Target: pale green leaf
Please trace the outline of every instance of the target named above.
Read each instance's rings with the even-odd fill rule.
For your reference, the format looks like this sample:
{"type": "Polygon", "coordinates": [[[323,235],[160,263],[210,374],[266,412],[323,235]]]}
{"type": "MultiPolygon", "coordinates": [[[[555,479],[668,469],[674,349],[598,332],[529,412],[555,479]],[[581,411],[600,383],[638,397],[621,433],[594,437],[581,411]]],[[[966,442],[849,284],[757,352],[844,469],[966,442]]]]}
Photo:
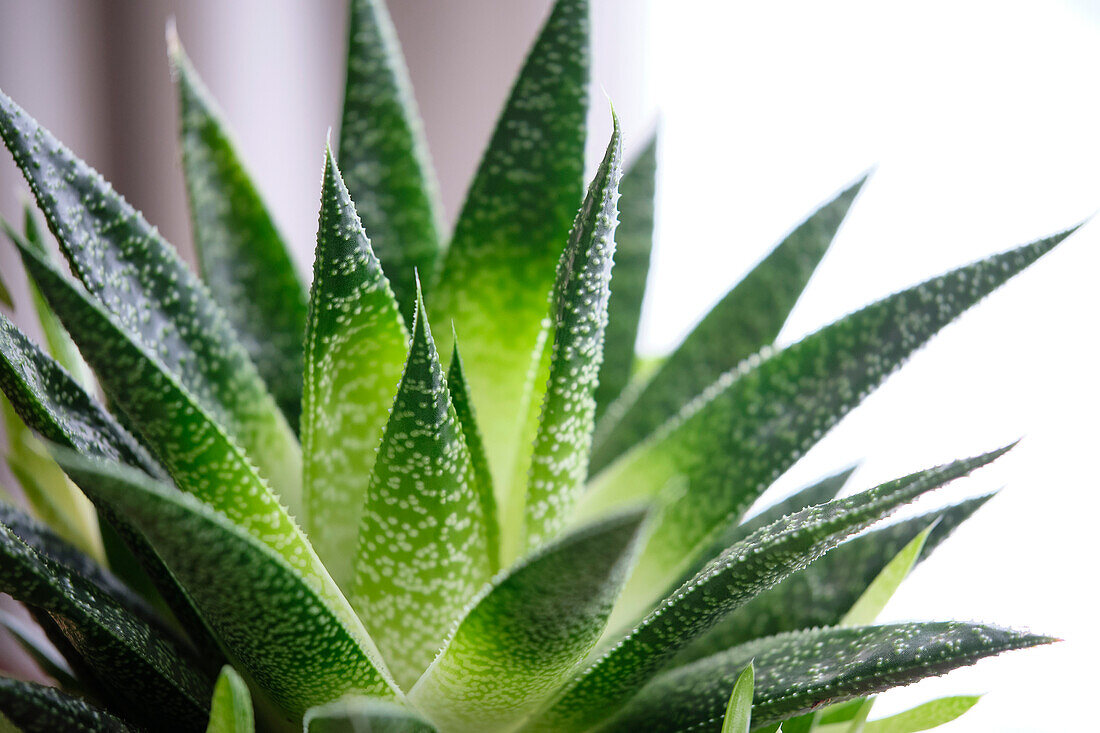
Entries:
{"type": "Polygon", "coordinates": [[[620,587],[628,574],[644,518],[640,511],[614,517],[570,534],[512,568],[477,600],[447,643],[446,647],[410,693],[410,699],[447,730],[476,732],[518,722],[557,688],[599,639],[620,587]]]}
{"type": "Polygon", "coordinates": [[[330,150],[326,150],[319,226],[305,350],[305,376],[302,427],[305,495],[303,525],[333,576],[346,589],[352,580],[355,551],[367,485],[405,361],[408,338],[396,301],[357,216],[330,150]]]}
{"type": "Polygon", "coordinates": [[[254,733],[255,729],[254,713],[250,693],[246,684],[239,674],[230,666],[226,665],[222,670],[215,685],[211,706],[210,718],[205,733],[254,733]]]}
{"type": "Polygon", "coordinates": [[[417,271],[432,286],[441,248],[440,215],[432,169],[399,42],[383,0],[351,0],[346,79],[338,152],[344,179],[359,216],[385,271],[406,319],[411,320],[415,312],[417,271]]]}
{"type": "Polygon", "coordinates": [[[867,722],[862,733],[914,733],[934,728],[952,721],[966,713],[980,700],[980,696],[954,696],[937,699],[889,717],[867,722]]]}
{"type": "Polygon", "coordinates": [[[78,698],[51,687],[0,677],[0,713],[23,733],[57,733],[62,730],[68,733],[136,733],[136,731],[118,718],[78,698]]]}
{"type": "Polygon", "coordinates": [[[303,733],[436,733],[436,728],[421,717],[407,708],[391,701],[355,696],[312,708],[306,713],[303,726],[303,733]]]}
{"type": "Polygon", "coordinates": [[[302,347],[307,311],[306,295],[287,246],[241,160],[234,143],[217,107],[180,45],[173,23],[168,30],[169,54],[179,94],[180,132],[183,167],[189,200],[193,238],[203,279],[291,426],[297,429],[301,407],[302,347]]]}
{"type": "Polygon", "coordinates": [[[739,675],[733,686],[722,722],[721,733],[749,733],[751,724],[751,717],[754,683],[754,667],[751,660],[748,665],[739,675]]]}
{"type": "Polygon", "coordinates": [[[914,538],[896,555],[890,561],[876,577],[841,620],[839,626],[857,626],[873,624],[903,581],[918,561],[930,534],[935,526],[934,522],[914,538]]]}

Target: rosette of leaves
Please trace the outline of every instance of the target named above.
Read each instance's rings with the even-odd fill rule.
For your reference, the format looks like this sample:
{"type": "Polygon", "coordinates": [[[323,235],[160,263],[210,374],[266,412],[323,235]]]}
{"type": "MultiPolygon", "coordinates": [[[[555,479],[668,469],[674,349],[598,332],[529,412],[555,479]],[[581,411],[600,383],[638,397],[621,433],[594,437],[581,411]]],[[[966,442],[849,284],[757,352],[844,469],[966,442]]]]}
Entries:
{"type": "Polygon", "coordinates": [[[902,506],[1000,456],[1007,447],[924,470],[836,499],[850,471],[831,477],[746,520],[747,509],[812,445],[939,329],[1067,237],[1067,231],[957,269],[868,306],[781,350],[771,345],[864,183],[856,182],[807,218],[724,297],[670,356],[643,376],[634,349],[652,242],[655,142],[625,164],[618,122],[588,188],[582,182],[589,67],[588,2],[557,0],[519,73],[451,235],[440,226],[431,168],[396,37],[381,0],[352,0],[344,103],[337,148],[325,150],[312,285],[307,290],[222,118],[170,28],[169,56],[178,89],[182,150],[199,274],[96,173],[7,96],[0,96],[0,136],[27,180],[65,266],[29,212],[23,226],[5,225],[29,276],[42,345],[0,317],[0,384],[6,397],[8,461],[25,499],[0,509],[0,589],[24,605],[42,633],[14,615],[2,619],[42,670],[40,681],[0,680],[2,725],[23,731],[580,731],[601,730],[920,730],[959,715],[974,699],[948,698],[895,717],[867,721],[874,694],[1002,652],[1047,643],[1049,638],[1006,628],[951,622],[874,625],[876,614],[904,575],[986,498],[882,527],[879,522],[902,506]]]}

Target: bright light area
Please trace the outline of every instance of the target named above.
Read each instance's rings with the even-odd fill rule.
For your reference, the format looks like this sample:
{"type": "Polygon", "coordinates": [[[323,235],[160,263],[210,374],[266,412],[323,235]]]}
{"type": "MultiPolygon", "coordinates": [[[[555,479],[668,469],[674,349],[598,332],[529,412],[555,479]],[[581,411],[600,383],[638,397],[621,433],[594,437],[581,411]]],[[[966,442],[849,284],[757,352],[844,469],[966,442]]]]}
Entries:
{"type": "MultiPolygon", "coordinates": [[[[964,263],[1074,225],[1100,208],[1100,5],[1068,2],[755,2],[656,0],[652,28],[654,96],[662,109],[662,166],[657,247],[640,349],[651,354],[665,351],[790,228],[866,169],[877,167],[780,338],[787,344],[868,302],[964,263]]],[[[989,693],[974,710],[946,731],[1077,731],[1092,696],[1097,655],[1094,553],[1099,484],[1095,463],[1100,405],[1096,358],[1100,225],[1093,222],[948,329],[834,431],[784,478],[769,500],[851,462],[864,461],[850,486],[861,489],[911,470],[982,451],[1024,436],[1024,442],[999,464],[934,497],[938,503],[1004,486],[1003,491],[917,570],[888,607],[884,620],[957,618],[1022,627],[1066,638],[1052,648],[1019,652],[881,697],[872,718],[946,694],[989,693]]]]}

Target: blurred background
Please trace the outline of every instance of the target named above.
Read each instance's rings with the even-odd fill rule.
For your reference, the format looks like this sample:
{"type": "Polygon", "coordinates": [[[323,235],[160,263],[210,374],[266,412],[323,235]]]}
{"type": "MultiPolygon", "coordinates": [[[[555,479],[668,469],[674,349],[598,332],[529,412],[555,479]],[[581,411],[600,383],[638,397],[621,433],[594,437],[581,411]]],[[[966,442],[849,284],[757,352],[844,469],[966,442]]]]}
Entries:
{"type": "MultiPolygon", "coordinates": [[[[610,124],[605,92],[623,119],[629,155],[660,120],[661,136],[657,242],[639,347],[644,354],[664,354],[793,225],[850,181],[874,166],[873,174],[779,339],[787,344],[872,300],[964,263],[1076,224],[1100,209],[1100,3],[1084,0],[927,0],[921,3],[691,0],[594,0],[594,74],[590,164],[605,144],[610,124]]],[[[1005,489],[911,577],[888,607],[885,620],[949,617],[1022,626],[1065,638],[1061,645],[1004,657],[881,697],[872,718],[945,694],[989,693],[951,732],[1081,730],[1100,647],[1095,627],[1094,525],[1100,505],[1095,457],[1100,440],[1096,334],[1100,224],[1092,223],[946,330],[789,472],[766,498],[767,503],[827,472],[861,461],[852,489],[1023,437],[1023,444],[994,467],[934,498],[936,503],[1001,487],[1005,489]]],[[[103,174],[191,259],[173,96],[164,49],[164,21],[174,15],[187,50],[236,131],[239,147],[306,273],[313,252],[324,136],[338,120],[346,3],[261,0],[114,1],[0,0],[0,87],[103,174]]],[[[390,7],[410,68],[448,215],[452,220],[523,55],[550,0],[391,0],[390,7]]],[[[0,213],[15,218],[25,189],[7,154],[0,154],[0,213]]],[[[10,247],[4,246],[0,264],[14,290],[23,287],[10,247]]]]}

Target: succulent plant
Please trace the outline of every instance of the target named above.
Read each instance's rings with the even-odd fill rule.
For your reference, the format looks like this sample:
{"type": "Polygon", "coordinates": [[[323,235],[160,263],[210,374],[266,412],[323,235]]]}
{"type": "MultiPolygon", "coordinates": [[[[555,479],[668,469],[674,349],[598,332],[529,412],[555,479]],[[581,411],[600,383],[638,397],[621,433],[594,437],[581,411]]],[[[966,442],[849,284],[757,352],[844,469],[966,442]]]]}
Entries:
{"type": "Polygon", "coordinates": [[[183,159],[200,275],[99,175],[0,93],[0,135],[28,183],[69,270],[60,268],[30,209],[22,227],[4,225],[26,266],[44,347],[0,315],[0,384],[7,399],[8,462],[26,501],[0,505],[0,589],[24,604],[44,636],[15,614],[0,617],[54,685],[0,678],[1,724],[27,731],[211,730],[580,731],[916,731],[953,719],[975,698],[945,698],[890,718],[867,722],[874,694],[1008,650],[1048,643],[1053,639],[1000,627],[953,622],[874,625],[877,614],[907,572],[989,497],[981,497],[885,526],[878,523],[903,505],[998,458],[1008,447],[918,472],[836,499],[852,471],[832,475],[746,520],[748,510],[816,441],[943,326],[1070,235],[1069,231],[981,260],[874,303],[781,350],[771,345],[864,183],[856,182],[807,218],[718,303],[671,355],[646,371],[634,352],[652,237],[656,144],[651,141],[623,173],[619,122],[586,194],[582,183],[589,62],[587,1],[557,0],[524,63],[449,238],[444,231],[403,59],[382,0],[352,0],[345,100],[337,150],[326,149],[312,286],[307,290],[211,99],[169,28],[170,59],[179,91],[183,159]]]}

